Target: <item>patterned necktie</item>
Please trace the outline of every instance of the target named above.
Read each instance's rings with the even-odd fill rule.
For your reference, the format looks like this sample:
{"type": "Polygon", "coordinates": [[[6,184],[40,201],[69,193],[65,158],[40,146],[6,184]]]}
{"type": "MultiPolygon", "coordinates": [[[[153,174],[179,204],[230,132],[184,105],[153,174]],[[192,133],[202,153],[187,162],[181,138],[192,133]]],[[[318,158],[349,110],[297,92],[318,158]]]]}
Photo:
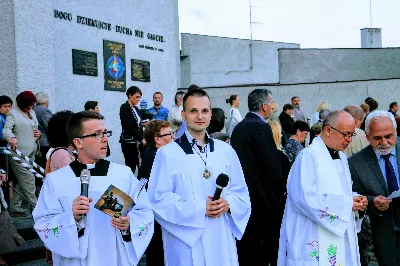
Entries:
{"type": "Polygon", "coordinates": [[[399,189],[399,188],[397,180],[394,169],[389,159],[391,154],[386,154],[388,155],[382,155],[382,157],[385,161],[386,177],[388,186],[389,194],[393,193],[394,191],[398,191],[399,189]]]}

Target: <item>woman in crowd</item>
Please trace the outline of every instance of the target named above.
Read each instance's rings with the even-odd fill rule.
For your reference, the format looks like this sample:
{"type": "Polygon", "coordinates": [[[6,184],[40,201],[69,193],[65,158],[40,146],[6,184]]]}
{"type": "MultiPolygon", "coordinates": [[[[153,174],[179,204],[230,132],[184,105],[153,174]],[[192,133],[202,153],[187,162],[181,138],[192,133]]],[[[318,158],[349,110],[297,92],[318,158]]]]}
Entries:
{"type": "Polygon", "coordinates": [[[7,204],[5,200],[3,192],[1,187],[7,180],[6,175],[4,171],[0,169],[0,233],[0,266],[4,266],[8,265],[4,260],[1,255],[12,252],[20,246],[24,245],[24,240],[17,232],[12,221],[12,220],[7,211],[7,204]]]}
{"type": "Polygon", "coordinates": [[[313,117],[312,123],[313,125],[316,124],[319,120],[319,114],[321,110],[325,109],[329,109],[329,106],[327,102],[321,102],[318,106],[316,111],[313,117]]]}
{"type": "Polygon", "coordinates": [[[241,121],[242,121],[242,117],[238,109],[237,109],[240,105],[240,99],[238,95],[231,95],[229,99],[226,100],[226,103],[228,103],[231,105],[231,109],[229,110],[227,123],[226,128],[226,133],[227,133],[229,137],[231,137],[233,130],[237,124],[241,121]]]}
{"type": "MultiPolygon", "coordinates": [[[[40,131],[38,129],[38,122],[34,111],[32,110],[37,101],[35,95],[30,91],[25,91],[16,96],[16,107],[12,108],[8,115],[3,131],[4,138],[7,140],[12,149],[17,149],[34,161],[38,146],[38,141],[41,135],[40,131]]],[[[35,178],[33,174],[16,161],[11,160],[11,165],[16,177],[18,183],[15,188],[15,190],[21,193],[32,204],[36,204],[37,200],[35,193],[36,189],[35,184],[35,178]]],[[[17,193],[15,193],[10,203],[10,216],[17,217],[22,217],[26,216],[26,210],[22,208],[22,197],[17,193]]]]}
{"type": "Polygon", "coordinates": [[[281,165],[282,176],[284,183],[284,188],[286,192],[286,186],[287,180],[293,161],[290,161],[287,154],[286,150],[282,147],[282,132],[281,125],[276,121],[270,121],[269,124],[271,127],[275,144],[278,150],[279,150],[281,165]]]}
{"type": "Polygon", "coordinates": [[[61,111],[54,114],[49,121],[48,126],[48,132],[47,130],[48,139],[51,149],[48,154],[47,158],[46,169],[46,173],[49,173],[59,169],[69,164],[75,160],[75,156],[73,152],[74,149],[71,144],[68,138],[66,131],[66,126],[69,119],[74,113],[70,111],[66,110],[67,111],[61,111]]]}
{"type": "Polygon", "coordinates": [[[279,123],[280,123],[279,116],[278,117],[277,113],[279,109],[279,104],[277,102],[273,101],[271,103],[271,113],[268,120],[271,121],[275,121],[279,123]]]}
{"type": "MultiPolygon", "coordinates": [[[[149,179],[154,160],[156,154],[158,149],[174,140],[174,133],[171,131],[169,122],[162,120],[153,120],[147,127],[144,134],[145,140],[148,145],[143,161],[139,169],[138,175],[138,179],[145,178],[149,179]]],[[[164,265],[164,255],[162,237],[162,233],[161,226],[155,221],[154,229],[154,233],[151,241],[146,251],[146,260],[147,266],[155,266],[164,265]]]]}
{"type": "Polygon", "coordinates": [[[285,148],[287,152],[288,157],[291,162],[294,162],[297,156],[304,147],[303,147],[301,143],[303,143],[307,137],[308,133],[310,130],[309,124],[303,121],[296,121],[293,126],[292,136],[289,138],[286,144],[285,148]]]}

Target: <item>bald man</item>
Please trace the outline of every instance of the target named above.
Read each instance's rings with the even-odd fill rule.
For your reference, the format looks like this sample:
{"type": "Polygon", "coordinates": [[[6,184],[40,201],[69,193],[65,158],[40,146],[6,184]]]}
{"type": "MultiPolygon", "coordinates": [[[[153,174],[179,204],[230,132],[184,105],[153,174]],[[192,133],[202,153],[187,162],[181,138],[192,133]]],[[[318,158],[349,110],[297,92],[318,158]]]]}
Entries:
{"type": "Polygon", "coordinates": [[[297,157],[292,167],[287,186],[288,195],[280,235],[278,265],[305,265],[309,266],[328,265],[346,265],[359,266],[360,262],[357,238],[357,227],[360,225],[358,211],[364,211],[367,205],[367,200],[365,196],[353,195],[351,178],[346,156],[343,152],[349,144],[355,134],[355,121],[346,111],[333,111],[324,120],[321,135],[314,139],[313,143],[303,150],[297,157]]]}

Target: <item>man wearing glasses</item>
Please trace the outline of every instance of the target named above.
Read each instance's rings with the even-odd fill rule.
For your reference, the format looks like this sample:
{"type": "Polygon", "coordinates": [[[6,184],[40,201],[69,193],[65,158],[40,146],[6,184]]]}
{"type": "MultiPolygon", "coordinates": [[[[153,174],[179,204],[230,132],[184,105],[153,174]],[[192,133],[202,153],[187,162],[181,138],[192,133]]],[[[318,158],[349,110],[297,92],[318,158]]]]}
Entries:
{"type": "Polygon", "coordinates": [[[346,155],[342,151],[346,149],[355,134],[355,121],[345,110],[331,112],[324,121],[321,135],[299,154],[293,165],[288,179],[287,188],[288,194],[284,216],[281,229],[279,247],[278,266],[299,264],[313,266],[324,265],[350,265],[355,266],[360,265],[359,251],[357,240],[357,229],[360,225],[359,211],[365,211],[367,204],[367,197],[352,193],[352,183],[346,155]]]}
{"type": "Polygon", "coordinates": [[[67,123],[67,134],[78,154],[78,158],[69,165],[47,175],[37,204],[33,214],[35,223],[34,227],[47,248],[52,252],[54,265],[137,265],[152,238],[154,217],[145,189],[135,198],[134,191],[139,182],[129,167],[112,163],[103,159],[107,152],[107,144],[112,132],[106,129],[104,118],[100,113],[85,111],[74,114],[67,123]],[[93,207],[111,184],[123,191],[134,199],[135,205],[127,215],[119,218],[109,216],[93,207]],[[83,169],[89,169],[91,175],[89,186],[88,197],[80,196],[81,188],[80,176],[83,169]]]}

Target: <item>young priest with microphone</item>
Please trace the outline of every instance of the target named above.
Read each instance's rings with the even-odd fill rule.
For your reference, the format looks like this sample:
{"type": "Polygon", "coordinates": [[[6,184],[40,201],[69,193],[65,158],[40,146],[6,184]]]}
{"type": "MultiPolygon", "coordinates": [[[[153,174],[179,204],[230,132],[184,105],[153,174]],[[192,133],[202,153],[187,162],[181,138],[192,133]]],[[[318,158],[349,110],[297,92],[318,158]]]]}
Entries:
{"type": "Polygon", "coordinates": [[[155,218],[162,227],[164,246],[165,266],[237,266],[238,262],[236,246],[236,239],[241,239],[245,230],[251,210],[248,190],[238,158],[235,152],[227,143],[212,139],[206,134],[206,130],[209,125],[211,117],[211,105],[209,97],[206,92],[200,89],[192,89],[184,96],[182,116],[187,124],[187,131],[177,140],[158,149],[151,172],[148,191],[149,198],[155,214],[155,218]],[[220,197],[215,193],[217,189],[223,189],[220,197]],[[225,178],[222,174],[226,175],[227,183],[218,181],[225,178]]]}
{"type": "MultiPolygon", "coordinates": [[[[70,119],[67,125],[67,134],[78,153],[78,159],[66,166],[47,175],[44,182],[33,216],[35,223],[34,227],[47,248],[53,253],[53,261],[55,266],[62,265],[74,266],[89,265],[137,265],[148,245],[153,233],[154,217],[145,189],[138,193],[139,182],[129,167],[112,163],[103,159],[106,155],[108,139],[111,135],[111,131],[107,131],[103,116],[95,112],[85,111],[74,114],[70,119]],[[111,184],[131,197],[135,203],[132,209],[125,216],[111,217],[94,207],[97,203],[111,184]],[[88,191],[87,196],[79,196],[85,194],[85,185],[81,185],[81,181],[88,181],[88,191]]],[[[113,205],[123,209],[126,201],[118,199],[118,203],[113,205]]],[[[116,200],[111,197],[112,192],[107,195],[111,201],[116,200]]],[[[106,203],[103,203],[102,207],[111,202],[106,203]]]]}

